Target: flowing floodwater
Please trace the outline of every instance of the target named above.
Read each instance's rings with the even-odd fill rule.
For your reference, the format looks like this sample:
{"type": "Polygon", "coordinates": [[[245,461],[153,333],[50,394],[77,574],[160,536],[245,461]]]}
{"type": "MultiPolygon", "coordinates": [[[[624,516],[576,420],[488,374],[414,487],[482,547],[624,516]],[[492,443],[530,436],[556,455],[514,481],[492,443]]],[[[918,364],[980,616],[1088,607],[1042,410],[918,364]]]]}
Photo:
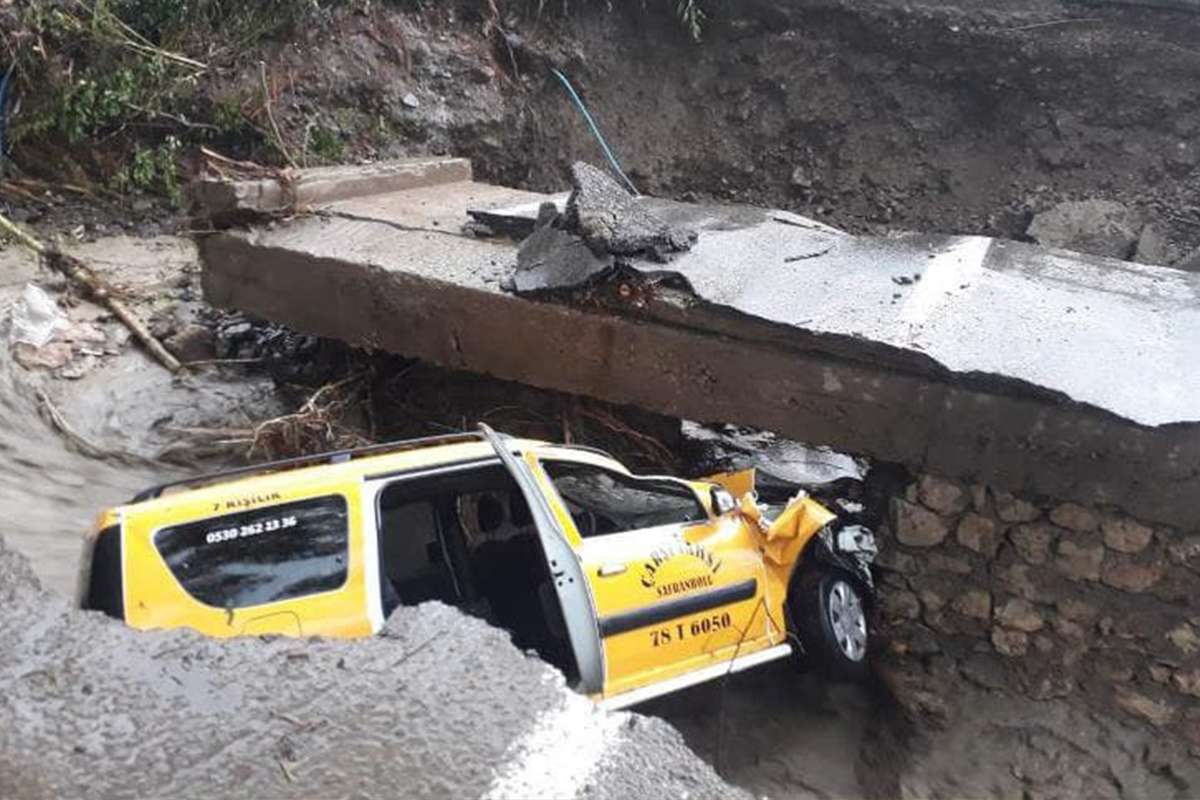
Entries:
{"type": "MultiPolygon", "coordinates": [[[[272,415],[278,406],[270,380],[260,377],[224,377],[210,370],[177,378],[129,343],[128,332],[95,305],[67,298],[60,281],[21,250],[0,251],[0,451],[6,467],[0,473],[0,530],[11,547],[28,556],[44,585],[60,593],[73,594],[81,539],[101,509],[126,502],[140,489],[182,474],[185,468],[157,460],[167,447],[186,458],[188,448],[171,432],[179,428],[222,424],[231,417],[241,424],[272,415]],[[17,362],[8,333],[10,314],[24,287],[30,282],[45,287],[66,311],[71,323],[89,332],[87,345],[72,344],[74,355],[67,369],[26,368],[17,362]]],[[[112,282],[136,294],[141,314],[175,313],[179,295],[195,297],[195,254],[190,241],[168,237],[146,240],[121,237],[84,245],[79,248],[112,282]]]]}

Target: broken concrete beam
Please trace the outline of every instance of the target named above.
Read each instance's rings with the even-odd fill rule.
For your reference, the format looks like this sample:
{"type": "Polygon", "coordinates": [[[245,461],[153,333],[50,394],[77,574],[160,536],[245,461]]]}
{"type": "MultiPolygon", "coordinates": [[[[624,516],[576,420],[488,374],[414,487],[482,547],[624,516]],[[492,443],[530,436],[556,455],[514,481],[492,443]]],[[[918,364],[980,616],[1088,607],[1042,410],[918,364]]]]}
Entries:
{"type": "Polygon", "coordinates": [[[325,204],[352,198],[471,180],[472,168],[469,160],[460,158],[412,158],[366,165],[319,167],[233,181],[205,177],[192,184],[190,190],[193,203],[197,210],[210,218],[221,219],[240,214],[258,214],[325,204]]]}
{"type": "Polygon", "coordinates": [[[1116,506],[1153,521],[1191,525],[1200,515],[1200,373],[1200,276],[974,237],[856,238],[786,212],[676,204],[644,199],[661,219],[700,231],[696,245],[667,264],[617,259],[562,272],[547,251],[525,276],[541,275],[533,296],[517,296],[500,290],[514,280],[517,248],[508,240],[454,236],[468,209],[535,204],[538,196],[471,183],[337,203],[323,219],[301,219],[274,229],[215,235],[201,241],[205,294],[217,306],[234,307],[316,334],[534,385],[703,421],[745,423],[805,441],[1014,491],[1116,506]]]}

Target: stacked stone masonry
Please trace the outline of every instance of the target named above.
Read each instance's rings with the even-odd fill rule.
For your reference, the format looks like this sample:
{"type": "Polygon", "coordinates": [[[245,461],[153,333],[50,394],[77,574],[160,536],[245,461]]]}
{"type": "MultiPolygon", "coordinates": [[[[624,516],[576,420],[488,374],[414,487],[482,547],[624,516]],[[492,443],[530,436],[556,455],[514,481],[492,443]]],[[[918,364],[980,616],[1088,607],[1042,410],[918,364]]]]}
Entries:
{"type": "Polygon", "coordinates": [[[921,663],[928,672],[965,680],[986,690],[1019,692],[1036,700],[1069,697],[1101,712],[1129,715],[1186,741],[1194,755],[1200,755],[1200,614],[1192,599],[1200,595],[1200,533],[1149,525],[1112,510],[1016,497],[979,485],[965,486],[925,474],[892,501],[878,562],[882,594],[880,622],[893,657],[921,663]]]}

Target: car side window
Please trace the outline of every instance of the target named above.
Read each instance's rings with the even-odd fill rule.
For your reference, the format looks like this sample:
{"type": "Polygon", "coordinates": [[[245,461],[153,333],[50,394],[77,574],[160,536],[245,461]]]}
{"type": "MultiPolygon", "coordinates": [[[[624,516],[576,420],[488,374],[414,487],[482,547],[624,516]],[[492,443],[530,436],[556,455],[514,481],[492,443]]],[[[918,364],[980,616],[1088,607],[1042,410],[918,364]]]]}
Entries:
{"type": "Polygon", "coordinates": [[[569,511],[581,536],[585,538],[671,524],[686,524],[707,520],[707,514],[692,490],[683,484],[668,480],[635,478],[613,471],[582,463],[547,460],[542,465],[569,511]]]}
{"type": "Polygon", "coordinates": [[[248,607],[338,589],[346,582],[348,561],[348,521],[346,500],[340,496],[326,496],[213,517],[161,529],[155,535],[153,542],[174,576],[191,596],[207,605],[228,609],[248,607]]]}

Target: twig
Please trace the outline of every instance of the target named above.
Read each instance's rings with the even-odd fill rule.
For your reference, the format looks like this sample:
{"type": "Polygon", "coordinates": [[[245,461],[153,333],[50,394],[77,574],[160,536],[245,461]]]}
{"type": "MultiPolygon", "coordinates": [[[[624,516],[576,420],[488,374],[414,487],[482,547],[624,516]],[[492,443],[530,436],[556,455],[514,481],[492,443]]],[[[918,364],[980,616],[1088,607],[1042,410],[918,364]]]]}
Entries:
{"type": "Polygon", "coordinates": [[[166,350],[133,313],[89,267],[80,260],[53,247],[49,247],[19,227],[5,216],[0,213],[0,228],[12,236],[29,249],[46,259],[51,266],[86,289],[91,298],[108,308],[132,333],[153,356],[171,372],[179,372],[182,368],[180,362],[166,350]]]}
{"type": "Polygon", "coordinates": [[[141,458],[133,454],[121,451],[108,450],[96,444],[75,430],[67,421],[62,413],[52,401],[44,390],[38,389],[37,397],[53,426],[70,442],[85,455],[93,458],[117,460],[135,464],[147,464],[152,463],[147,459],[141,458]]]}
{"type": "Polygon", "coordinates": [[[292,168],[298,168],[298,164],[292,156],[287,147],[273,113],[271,92],[268,83],[265,61],[259,61],[260,75],[264,95],[265,111],[275,135],[279,149],[292,168]]]}
{"type": "Polygon", "coordinates": [[[828,253],[833,249],[833,245],[829,245],[823,249],[800,255],[785,257],[784,262],[787,263],[793,263],[804,260],[816,258],[824,255],[828,253]]]}
{"type": "Polygon", "coordinates": [[[444,634],[444,632],[438,632],[412,650],[405,654],[392,665],[393,668],[398,667],[412,658],[424,650],[430,645],[444,634]]]}
{"type": "Polygon", "coordinates": [[[651,459],[664,466],[671,465],[675,460],[673,455],[667,447],[653,437],[635,430],[621,421],[610,413],[594,409],[581,408],[579,412],[580,416],[590,418],[617,434],[631,439],[641,444],[643,450],[651,459]]]}
{"type": "Polygon", "coordinates": [[[181,116],[164,111],[143,107],[133,103],[125,103],[126,107],[134,111],[150,116],[160,117],[171,121],[188,129],[197,130],[220,131],[219,127],[213,124],[192,122],[181,116]]]}
{"type": "Polygon", "coordinates": [[[1072,18],[1068,19],[1057,20],[1004,29],[1007,32],[1020,32],[1049,27],[1078,23],[1101,22],[1102,18],[1072,18]]]}
{"type": "Polygon", "coordinates": [[[188,361],[183,365],[189,368],[203,366],[212,366],[235,365],[261,363],[267,359],[261,358],[232,358],[228,359],[207,359],[188,361]]]}

